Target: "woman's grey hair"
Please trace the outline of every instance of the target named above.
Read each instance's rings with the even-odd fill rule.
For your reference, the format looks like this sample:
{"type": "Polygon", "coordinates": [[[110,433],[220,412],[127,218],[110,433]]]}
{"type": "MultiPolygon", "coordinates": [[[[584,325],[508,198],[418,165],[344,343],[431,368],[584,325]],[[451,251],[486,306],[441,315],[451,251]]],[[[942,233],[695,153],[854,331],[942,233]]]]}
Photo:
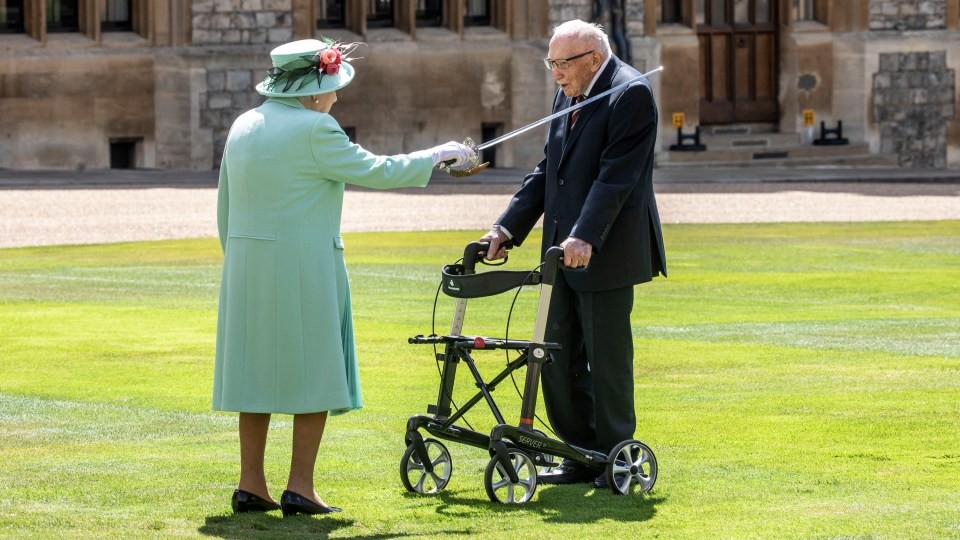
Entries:
{"type": "Polygon", "coordinates": [[[610,57],[612,53],[608,37],[600,24],[590,23],[576,19],[559,24],[554,30],[553,38],[561,37],[575,39],[590,44],[594,44],[604,58],[610,57]]]}

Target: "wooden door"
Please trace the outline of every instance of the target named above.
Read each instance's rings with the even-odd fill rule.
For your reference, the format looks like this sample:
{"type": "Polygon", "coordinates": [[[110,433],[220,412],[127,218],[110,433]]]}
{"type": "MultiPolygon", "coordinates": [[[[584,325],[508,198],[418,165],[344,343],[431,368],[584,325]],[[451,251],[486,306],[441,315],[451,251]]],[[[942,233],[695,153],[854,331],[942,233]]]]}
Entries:
{"type": "Polygon", "coordinates": [[[715,124],[753,122],[778,121],[777,85],[778,73],[776,0],[696,0],[697,29],[699,41],[701,86],[700,119],[702,124],[715,124]]]}

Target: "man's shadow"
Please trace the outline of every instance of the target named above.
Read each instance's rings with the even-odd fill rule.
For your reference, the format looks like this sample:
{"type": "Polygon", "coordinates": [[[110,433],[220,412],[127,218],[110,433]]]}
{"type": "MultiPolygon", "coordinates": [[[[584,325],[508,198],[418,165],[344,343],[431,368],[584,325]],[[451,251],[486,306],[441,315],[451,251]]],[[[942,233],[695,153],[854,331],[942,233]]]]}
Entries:
{"type": "MultiPolygon", "coordinates": [[[[460,496],[456,492],[442,491],[434,496],[439,500],[436,513],[454,516],[462,516],[464,512],[457,507],[467,507],[478,511],[482,508],[495,509],[498,513],[509,512],[526,512],[540,515],[545,523],[566,523],[585,524],[607,519],[626,522],[643,522],[651,520],[656,513],[656,507],[664,501],[665,497],[649,493],[645,494],[633,493],[626,495],[615,495],[608,489],[596,489],[584,484],[538,487],[533,499],[523,504],[507,505],[493,502],[485,498],[476,498],[460,496]]],[[[419,497],[415,494],[405,494],[411,497],[419,497]]]]}

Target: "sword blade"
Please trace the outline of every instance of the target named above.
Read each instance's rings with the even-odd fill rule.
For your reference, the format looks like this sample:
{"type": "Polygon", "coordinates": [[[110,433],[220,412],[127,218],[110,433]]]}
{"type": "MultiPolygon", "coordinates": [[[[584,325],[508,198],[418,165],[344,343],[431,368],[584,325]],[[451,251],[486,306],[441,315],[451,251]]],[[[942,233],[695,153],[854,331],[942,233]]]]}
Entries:
{"type": "Polygon", "coordinates": [[[663,65],[659,67],[630,80],[609,89],[597,95],[548,116],[477,146],[478,151],[494,146],[532,129],[585,106],[644,78],[657,74],[663,70],[663,65]]]}

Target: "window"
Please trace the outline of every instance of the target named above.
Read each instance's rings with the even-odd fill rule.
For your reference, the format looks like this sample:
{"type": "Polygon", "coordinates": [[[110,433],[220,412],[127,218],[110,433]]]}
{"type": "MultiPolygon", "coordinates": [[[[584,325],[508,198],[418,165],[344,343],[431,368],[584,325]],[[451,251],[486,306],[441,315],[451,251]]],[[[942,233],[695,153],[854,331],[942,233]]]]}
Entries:
{"type": "Polygon", "coordinates": [[[394,26],[394,0],[368,0],[367,11],[367,27],[387,27],[394,26]]]}
{"type": "Polygon", "coordinates": [[[317,24],[317,28],[341,28],[345,27],[345,21],[344,0],[319,0],[319,6],[317,24]]]}
{"type": "Polygon", "coordinates": [[[661,8],[660,19],[660,23],[683,23],[681,6],[682,4],[682,0],[661,0],[660,7],[661,8]]]}
{"type": "MultiPolygon", "coordinates": [[[[178,45],[186,44],[189,28],[180,23],[188,20],[186,13],[189,9],[188,2],[169,2],[171,9],[158,10],[153,0],[0,0],[0,33],[21,32],[40,43],[59,33],[77,33],[98,44],[103,37],[108,42],[131,42],[125,37],[110,38],[110,32],[133,32],[155,44],[178,45]],[[149,32],[156,17],[167,20],[166,24],[161,24],[153,36],[149,32]]],[[[74,36],[66,37],[52,37],[55,42],[72,42],[74,36]]]]}
{"type": "Polygon", "coordinates": [[[710,9],[710,13],[708,17],[709,22],[708,24],[712,26],[724,26],[728,24],[725,0],[711,0],[709,7],[710,9]]]}
{"type": "Polygon", "coordinates": [[[47,32],[79,32],[78,0],[47,0],[46,4],[47,16],[47,32]]]}
{"type": "Polygon", "coordinates": [[[0,33],[17,32],[24,32],[23,17],[23,0],[0,0],[0,33]]]}
{"type": "Polygon", "coordinates": [[[491,8],[491,0],[465,0],[466,4],[466,12],[464,20],[465,25],[470,26],[488,26],[492,23],[490,14],[491,8]]]}
{"type": "MultiPolygon", "coordinates": [[[[725,0],[696,0],[695,11],[695,21],[697,25],[721,27],[729,25],[727,9],[727,4],[725,0]]],[[[736,0],[741,3],[744,0],[736,0]]]]}
{"type": "Polygon", "coordinates": [[[816,20],[816,11],[815,0],[793,0],[793,20],[806,20],[811,21],[816,20]]]}
{"type": "Polygon", "coordinates": [[[770,0],[755,0],[754,5],[754,23],[756,24],[772,22],[772,8],[770,0]]]}
{"type": "MultiPolygon", "coordinates": [[[[481,128],[481,134],[483,142],[487,142],[496,138],[502,134],[503,128],[503,123],[482,123],[481,128]]],[[[496,148],[494,147],[481,151],[480,163],[488,162],[490,168],[496,168],[497,162],[496,148]]]]}
{"type": "Polygon", "coordinates": [[[109,143],[110,155],[110,169],[131,169],[136,168],[137,160],[137,147],[143,140],[141,137],[136,139],[111,139],[109,143]]]}
{"type": "Polygon", "coordinates": [[[827,24],[827,14],[828,10],[827,0],[791,0],[790,6],[792,19],[794,21],[812,21],[827,24]]]}
{"type": "Polygon", "coordinates": [[[442,0],[417,0],[416,23],[417,27],[436,26],[442,25],[442,0]]]}
{"type": "Polygon", "coordinates": [[[771,12],[770,0],[736,0],[733,7],[734,23],[740,25],[759,24],[771,22],[770,16],[771,12]]]}
{"type": "Polygon", "coordinates": [[[106,0],[101,5],[101,31],[133,31],[131,0],[106,0]]]}

